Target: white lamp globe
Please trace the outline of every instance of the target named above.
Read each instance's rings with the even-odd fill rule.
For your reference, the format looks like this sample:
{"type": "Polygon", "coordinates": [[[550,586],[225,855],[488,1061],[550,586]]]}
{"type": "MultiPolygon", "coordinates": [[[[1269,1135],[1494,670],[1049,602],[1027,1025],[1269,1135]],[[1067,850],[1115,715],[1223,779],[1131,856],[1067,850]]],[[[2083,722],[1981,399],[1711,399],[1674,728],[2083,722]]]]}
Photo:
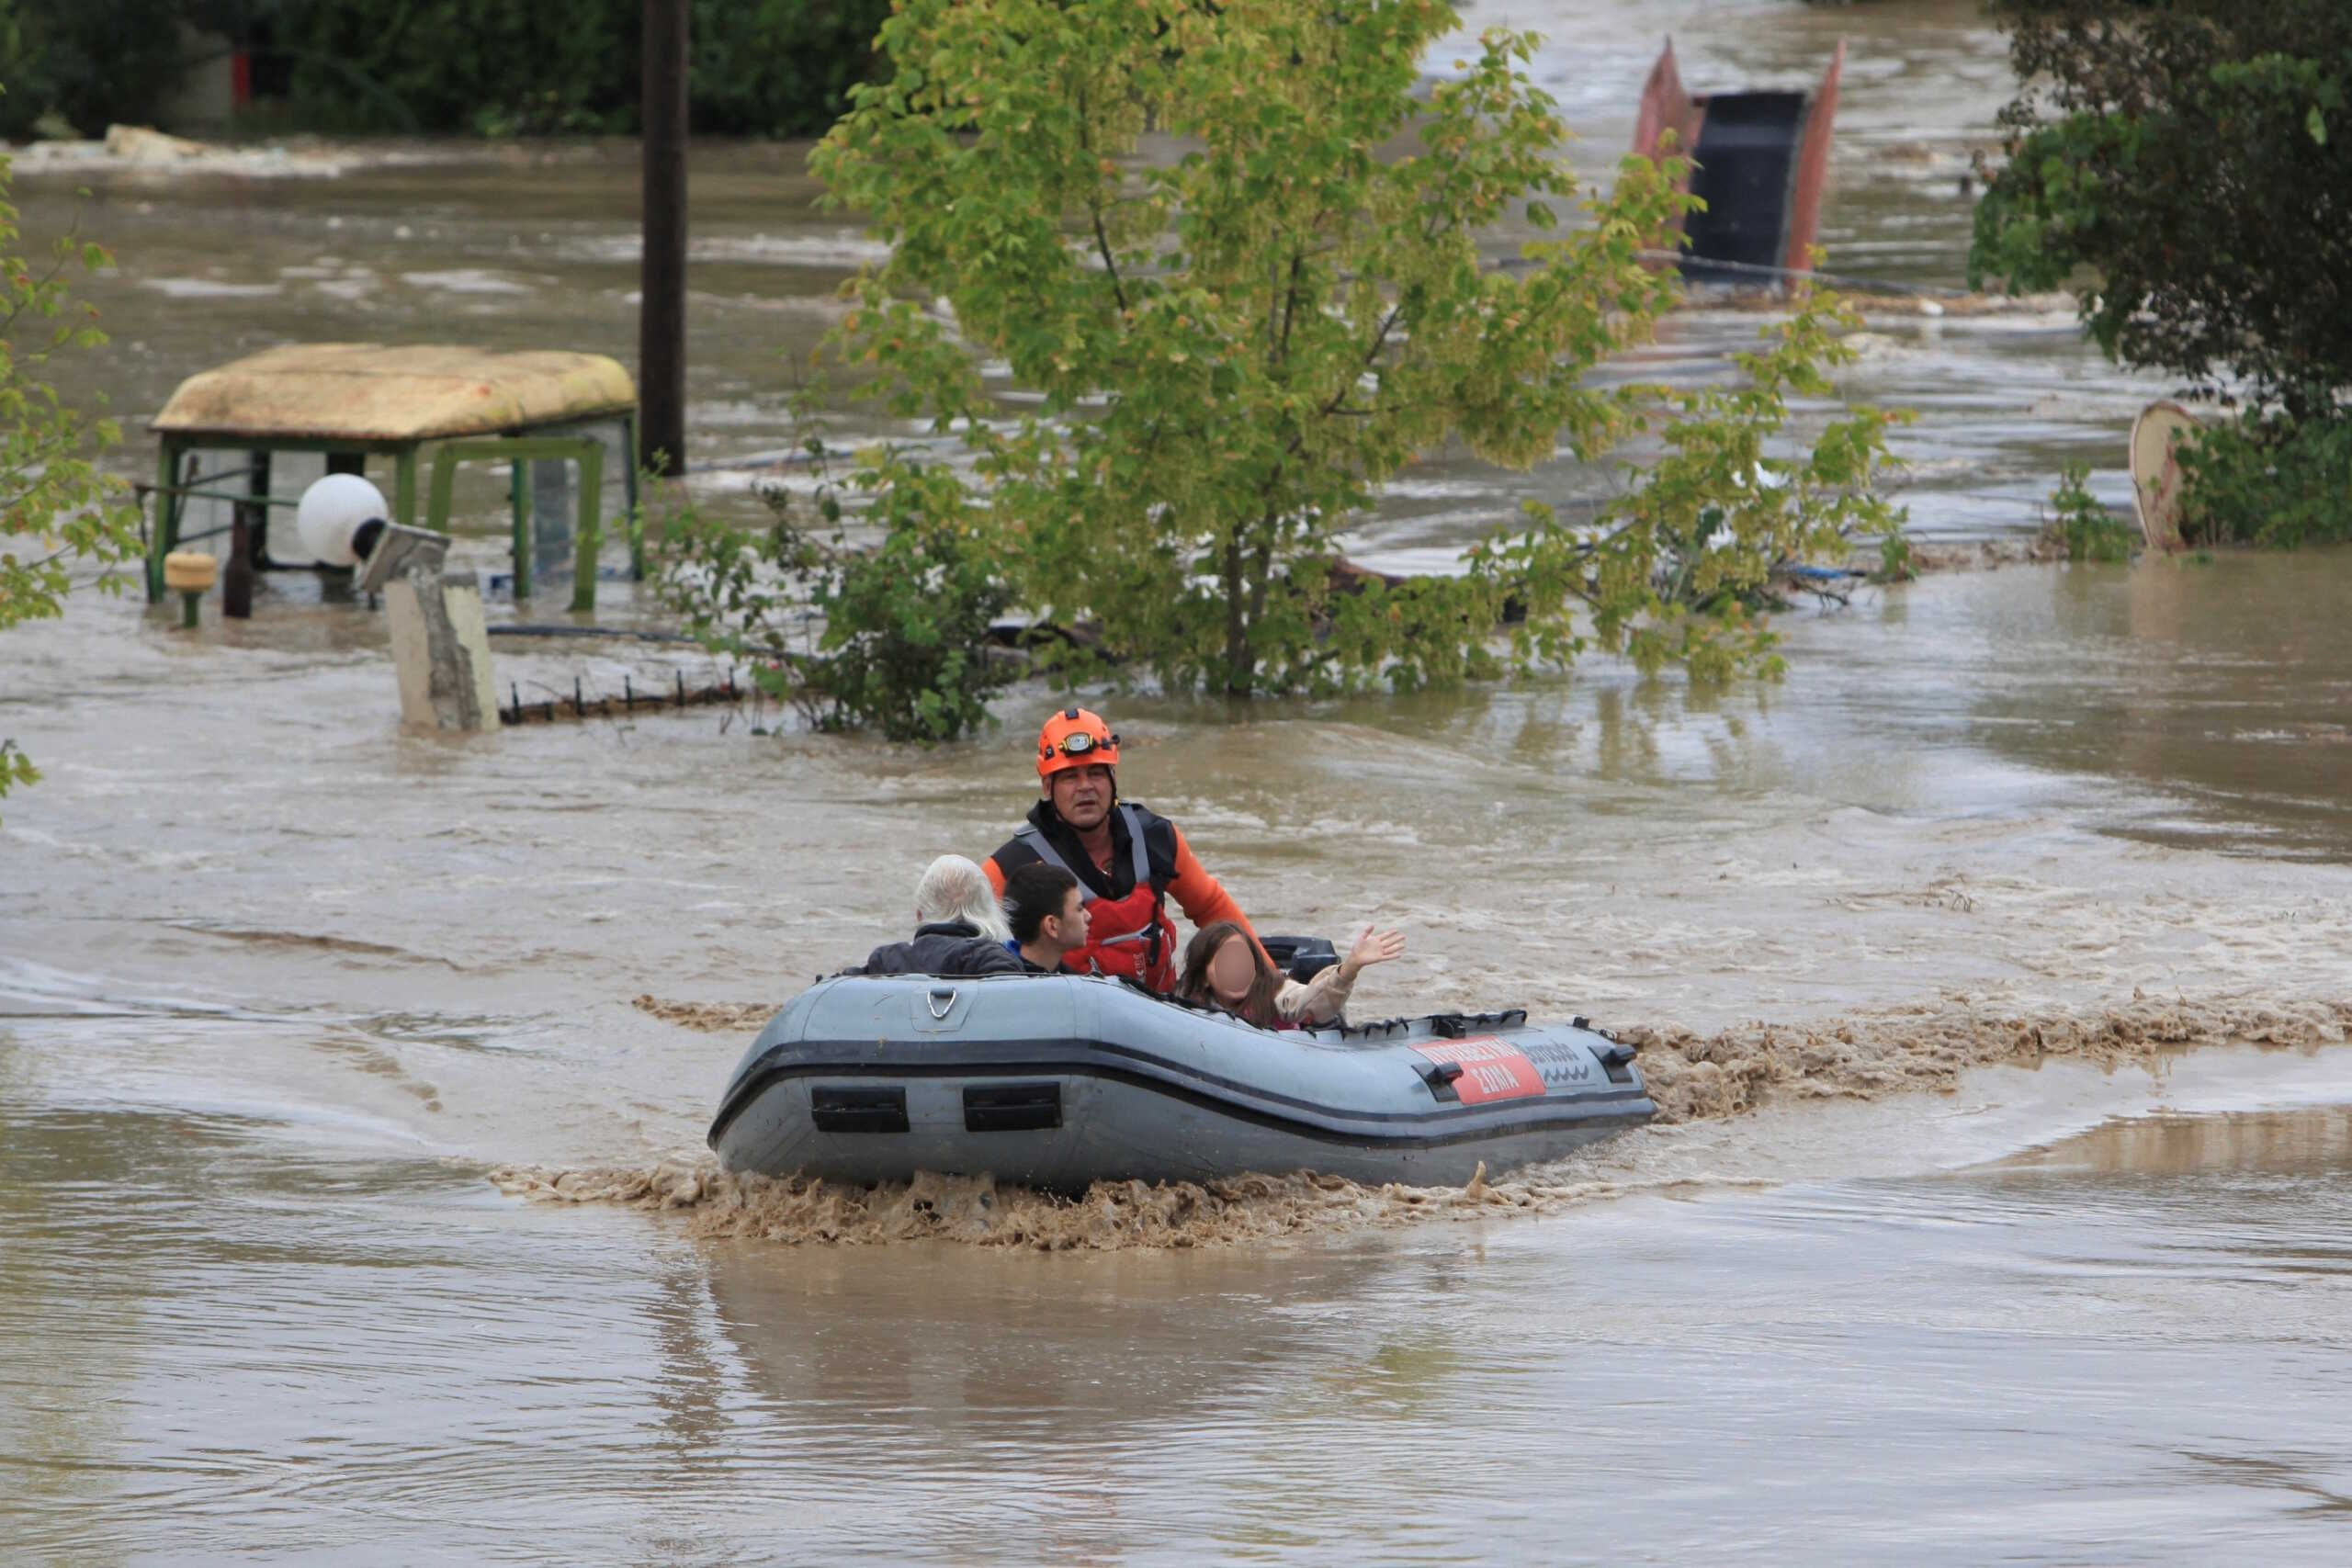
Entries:
{"type": "Polygon", "coordinates": [[[299,502],[295,522],[305,548],[322,565],[349,568],[359,560],[352,542],[356,529],[369,520],[387,520],[390,512],[380,491],[360,475],[329,474],[307,487],[299,502]]]}

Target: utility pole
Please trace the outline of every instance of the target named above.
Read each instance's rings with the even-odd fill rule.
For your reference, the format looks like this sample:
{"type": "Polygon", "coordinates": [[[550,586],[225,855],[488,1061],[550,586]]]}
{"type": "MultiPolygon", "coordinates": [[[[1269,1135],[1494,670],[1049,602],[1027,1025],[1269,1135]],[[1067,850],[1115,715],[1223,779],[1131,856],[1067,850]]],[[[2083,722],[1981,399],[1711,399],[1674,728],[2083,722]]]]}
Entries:
{"type": "Polygon", "coordinates": [[[644,0],[641,54],[642,186],[642,258],[639,377],[640,458],[664,475],[676,477],[684,471],[684,390],[685,345],[684,289],[687,231],[688,55],[688,0],[644,0]]]}

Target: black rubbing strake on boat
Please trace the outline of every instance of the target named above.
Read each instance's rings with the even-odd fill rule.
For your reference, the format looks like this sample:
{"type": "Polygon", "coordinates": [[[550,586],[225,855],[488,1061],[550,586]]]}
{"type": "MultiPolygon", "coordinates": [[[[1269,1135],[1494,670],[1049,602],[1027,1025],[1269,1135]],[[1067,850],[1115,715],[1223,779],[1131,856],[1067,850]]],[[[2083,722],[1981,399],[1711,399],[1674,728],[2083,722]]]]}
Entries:
{"type": "Polygon", "coordinates": [[[1060,1082],[1049,1081],[966,1086],[962,1097],[966,1129],[973,1133],[1050,1130],[1062,1126],[1060,1082]]]}
{"type": "Polygon", "coordinates": [[[838,1134],[903,1134],[909,1130],[905,1089],[899,1087],[814,1085],[809,1091],[810,1117],[817,1131],[838,1134]]]}

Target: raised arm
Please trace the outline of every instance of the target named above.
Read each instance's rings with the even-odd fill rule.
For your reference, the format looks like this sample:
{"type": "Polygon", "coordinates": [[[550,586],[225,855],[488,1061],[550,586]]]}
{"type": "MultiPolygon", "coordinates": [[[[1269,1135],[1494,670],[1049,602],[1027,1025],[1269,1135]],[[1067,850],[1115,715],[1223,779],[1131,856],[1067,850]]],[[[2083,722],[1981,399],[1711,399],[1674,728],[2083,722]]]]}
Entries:
{"type": "Polygon", "coordinates": [[[1326,1024],[1338,1017],[1350,998],[1353,984],[1364,966],[1395,959],[1403,953],[1406,941],[1399,931],[1380,931],[1367,924],[1338,964],[1324,968],[1307,984],[1286,979],[1276,998],[1276,1010],[1283,1017],[1326,1024]]]}

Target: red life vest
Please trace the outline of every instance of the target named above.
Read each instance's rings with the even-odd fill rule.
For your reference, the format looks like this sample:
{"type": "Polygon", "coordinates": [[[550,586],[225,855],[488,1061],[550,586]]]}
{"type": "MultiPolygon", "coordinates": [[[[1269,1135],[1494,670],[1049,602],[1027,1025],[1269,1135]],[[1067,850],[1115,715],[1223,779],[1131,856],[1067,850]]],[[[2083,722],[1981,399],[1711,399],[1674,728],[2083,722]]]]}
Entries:
{"type": "MultiPolygon", "coordinates": [[[[1036,858],[1070,873],[1077,879],[1089,919],[1089,942],[1064,956],[1065,966],[1074,971],[1128,978],[1161,994],[1172,990],[1175,982],[1176,932],[1165,908],[1166,878],[1155,873],[1146,836],[1153,820],[1138,807],[1123,803],[1114,807],[1126,827],[1132,881],[1130,891],[1115,899],[1095,889],[1100,874],[1091,863],[1082,870],[1069,862],[1034,821],[1018,831],[1012,842],[1036,858]]],[[[1001,851],[997,859],[1001,870],[1010,870],[1001,851]]]]}

